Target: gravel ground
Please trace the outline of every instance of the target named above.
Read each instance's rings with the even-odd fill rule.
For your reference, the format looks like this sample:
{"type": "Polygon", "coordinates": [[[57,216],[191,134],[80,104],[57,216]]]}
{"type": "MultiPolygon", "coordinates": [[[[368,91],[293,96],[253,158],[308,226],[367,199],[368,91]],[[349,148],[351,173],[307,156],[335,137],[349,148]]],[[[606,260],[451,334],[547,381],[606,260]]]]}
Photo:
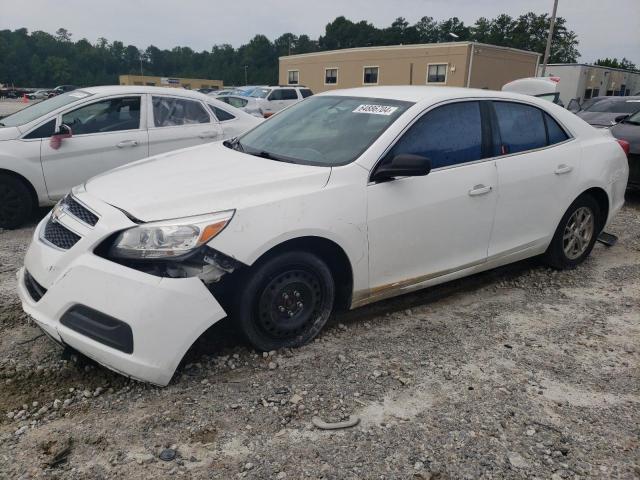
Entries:
{"type": "Polygon", "coordinates": [[[162,389],[131,381],[74,355],[67,354],[40,334],[21,311],[15,292],[15,275],[34,227],[0,233],[0,478],[100,478],[289,479],[312,478],[338,479],[579,478],[640,478],[640,195],[628,193],[628,203],[609,230],[621,238],[613,249],[597,244],[591,257],[574,271],[556,272],[528,261],[340,315],[313,344],[297,350],[257,354],[241,342],[231,325],[222,324],[196,345],[170,385],[162,389]],[[315,415],[326,421],[341,421],[353,415],[361,420],[356,427],[332,431],[318,430],[311,422],[315,415]],[[158,456],[167,447],[178,452],[173,460],[163,461],[158,456]]]}
{"type": "Polygon", "coordinates": [[[28,103],[23,102],[22,99],[0,99],[0,118],[9,115],[18,111],[32,104],[41,101],[39,100],[28,101],[28,103]]]}

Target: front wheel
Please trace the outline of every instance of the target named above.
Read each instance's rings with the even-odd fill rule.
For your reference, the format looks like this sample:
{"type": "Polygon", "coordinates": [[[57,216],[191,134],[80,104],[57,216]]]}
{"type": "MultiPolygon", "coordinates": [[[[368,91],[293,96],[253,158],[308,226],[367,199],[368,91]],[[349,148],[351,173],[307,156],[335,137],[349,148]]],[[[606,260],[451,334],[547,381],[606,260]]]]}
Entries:
{"type": "Polygon", "coordinates": [[[561,220],[545,255],[545,261],[551,266],[558,269],[566,269],[573,268],[583,262],[590,253],[598,236],[601,224],[599,204],[591,196],[585,195],[578,198],[569,208],[561,220]]]}
{"type": "Polygon", "coordinates": [[[335,296],[335,284],[330,270],[324,261],[315,255],[307,252],[297,251],[277,255],[262,262],[247,273],[247,279],[237,296],[233,313],[246,337],[253,346],[262,351],[267,351],[302,346],[315,338],[330,317],[333,308],[335,296]]]}
{"type": "Polygon", "coordinates": [[[0,175],[0,228],[11,229],[19,227],[28,220],[34,208],[34,203],[28,188],[22,181],[12,176],[11,175],[0,175]]]}

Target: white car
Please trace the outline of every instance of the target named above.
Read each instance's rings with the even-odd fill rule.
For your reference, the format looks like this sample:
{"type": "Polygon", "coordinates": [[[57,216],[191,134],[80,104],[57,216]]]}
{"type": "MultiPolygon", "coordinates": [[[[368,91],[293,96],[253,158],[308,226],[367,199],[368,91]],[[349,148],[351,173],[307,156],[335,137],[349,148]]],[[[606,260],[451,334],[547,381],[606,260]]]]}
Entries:
{"type": "Polygon", "coordinates": [[[502,87],[502,91],[530,95],[545,99],[554,103],[562,105],[562,103],[559,98],[559,87],[560,77],[529,77],[515,80],[506,84],[502,87]]]}
{"type": "Polygon", "coordinates": [[[37,91],[26,94],[27,98],[32,100],[39,99],[43,99],[48,97],[50,92],[49,90],[37,90],[37,91]]]}
{"type": "Polygon", "coordinates": [[[298,86],[274,86],[272,87],[260,87],[253,90],[249,97],[253,99],[258,107],[261,114],[266,118],[289,106],[294,104],[314,94],[309,88],[298,86]]]}
{"type": "Polygon", "coordinates": [[[26,222],[34,207],[52,205],[74,186],[99,173],[158,153],[234,137],[258,124],[261,120],[203,94],[181,89],[135,86],[90,87],[71,91],[33,105],[0,120],[0,228],[14,228],[26,222]]]}
{"type": "Polygon", "coordinates": [[[125,375],[166,386],[188,348],[211,326],[229,314],[257,350],[300,346],[315,338],[335,308],[353,308],[544,253],[547,262],[558,268],[570,268],[585,260],[598,236],[623,204],[628,172],[627,158],[617,140],[596,130],[571,113],[547,101],[517,94],[471,89],[389,86],[326,92],[292,106],[238,138],[161,155],[99,175],[71,191],[37,227],[17,281],[23,308],[50,337],[125,375]]]}
{"type": "Polygon", "coordinates": [[[260,118],[264,117],[261,107],[261,103],[257,99],[245,96],[229,94],[217,96],[217,100],[221,101],[252,115],[260,118]]]}

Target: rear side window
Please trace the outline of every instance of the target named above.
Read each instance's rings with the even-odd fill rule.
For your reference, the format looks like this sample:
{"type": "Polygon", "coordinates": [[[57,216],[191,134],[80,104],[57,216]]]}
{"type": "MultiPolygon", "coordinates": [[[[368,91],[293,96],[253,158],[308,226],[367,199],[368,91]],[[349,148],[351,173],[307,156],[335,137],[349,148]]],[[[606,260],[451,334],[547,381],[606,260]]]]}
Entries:
{"type": "Polygon", "coordinates": [[[396,144],[391,151],[391,156],[402,154],[415,154],[425,156],[431,160],[432,168],[446,167],[482,159],[482,127],[479,101],[448,104],[430,111],[418,120],[396,144]]]}
{"type": "Polygon", "coordinates": [[[545,113],[544,116],[547,128],[548,138],[548,144],[551,145],[558,143],[564,142],[569,138],[565,131],[561,128],[559,124],[549,115],[545,113]]]}
{"type": "Polygon", "coordinates": [[[547,145],[547,139],[543,113],[540,109],[527,105],[508,102],[499,102],[495,101],[494,105],[501,137],[502,145],[502,153],[515,153],[540,148],[547,145]]]}
{"type": "Polygon", "coordinates": [[[171,97],[159,97],[153,96],[153,105],[154,123],[155,127],[177,126],[182,125],[205,123],[209,123],[211,119],[209,115],[200,102],[191,100],[171,97]]]}
{"type": "Polygon", "coordinates": [[[217,107],[210,105],[210,107],[215,115],[220,122],[234,119],[236,117],[231,114],[217,107]]]}

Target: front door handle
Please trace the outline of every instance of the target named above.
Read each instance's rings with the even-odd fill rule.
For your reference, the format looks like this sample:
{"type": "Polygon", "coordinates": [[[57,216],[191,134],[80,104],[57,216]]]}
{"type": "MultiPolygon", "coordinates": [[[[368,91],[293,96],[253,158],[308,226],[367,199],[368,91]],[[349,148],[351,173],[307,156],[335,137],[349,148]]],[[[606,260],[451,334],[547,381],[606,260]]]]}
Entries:
{"type": "Polygon", "coordinates": [[[492,191],[492,187],[490,186],[486,186],[482,184],[478,184],[480,185],[476,185],[471,189],[469,190],[468,194],[471,196],[478,196],[486,194],[492,191]]]}
{"type": "Polygon", "coordinates": [[[134,147],[138,145],[138,142],[135,140],[127,140],[119,142],[116,146],[119,148],[132,147],[134,147]]]}
{"type": "Polygon", "coordinates": [[[563,164],[559,164],[561,165],[558,165],[554,173],[557,175],[565,174],[571,172],[573,169],[573,167],[569,165],[563,164]]]}

